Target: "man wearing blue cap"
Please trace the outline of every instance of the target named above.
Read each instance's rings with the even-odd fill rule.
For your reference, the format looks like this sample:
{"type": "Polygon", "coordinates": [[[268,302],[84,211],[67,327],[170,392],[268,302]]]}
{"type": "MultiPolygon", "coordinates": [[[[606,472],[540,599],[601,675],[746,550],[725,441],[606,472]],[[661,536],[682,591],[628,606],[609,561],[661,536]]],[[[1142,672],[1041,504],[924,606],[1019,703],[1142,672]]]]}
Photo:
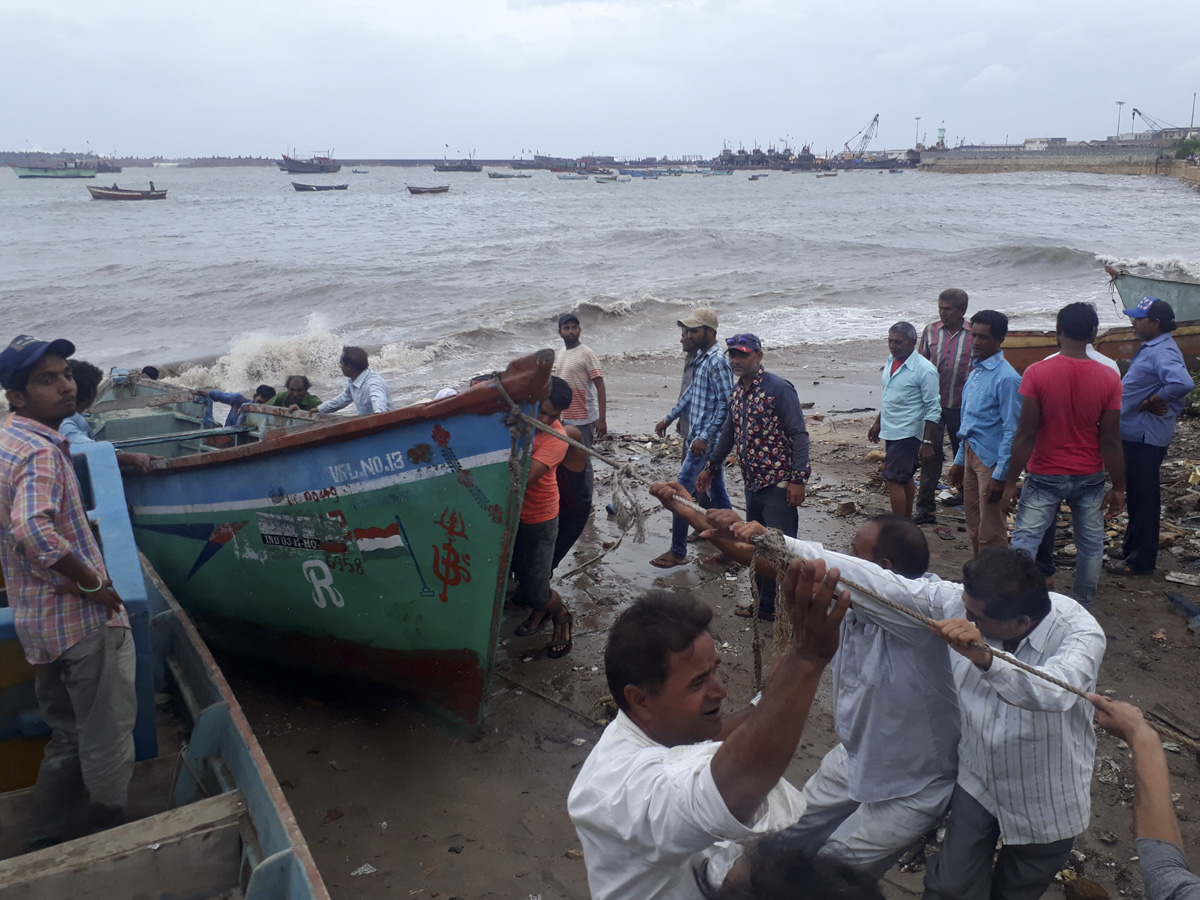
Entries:
{"type": "Polygon", "coordinates": [[[1170,333],[1177,327],[1173,309],[1166,301],[1147,296],[1133,309],[1123,310],[1131,319],[1134,332],[1143,343],[1136,352],[1122,381],[1120,428],[1125,464],[1128,523],[1122,549],[1109,552],[1118,560],[1107,567],[1109,573],[1121,575],[1148,575],[1154,572],[1159,544],[1160,518],[1160,470],[1186,396],[1194,387],[1180,351],[1170,333]]]}
{"type": "Polygon", "coordinates": [[[69,360],[76,348],[67,340],[43,341],[22,334],[0,353],[0,377],[11,412],[0,427],[0,550],[16,631],[28,661],[36,667],[36,693],[43,717],[52,730],[33,793],[29,850],[65,841],[80,805],[87,802],[86,829],[97,831],[123,823],[134,758],[132,731],[136,713],[134,644],[125,610],[109,579],[97,540],[90,527],[65,437],[56,429],[75,411],[76,389],[69,360]]]}
{"type": "MultiPolygon", "coordinates": [[[[697,478],[696,487],[707,492],[731,450],[735,451],[742,470],[746,501],[746,519],[780,530],[784,535],[795,538],[798,527],[798,506],[804,502],[806,485],[811,472],[809,465],[809,439],[797,392],[790,382],[765,370],[762,365],[762,343],[755,334],[743,333],[726,339],[726,350],[735,385],[730,396],[729,412],[708,462],[697,478]]],[[[757,576],[761,618],[773,622],[775,613],[776,579],[757,576]]],[[[743,607],[734,614],[749,618],[754,613],[743,607]]]]}

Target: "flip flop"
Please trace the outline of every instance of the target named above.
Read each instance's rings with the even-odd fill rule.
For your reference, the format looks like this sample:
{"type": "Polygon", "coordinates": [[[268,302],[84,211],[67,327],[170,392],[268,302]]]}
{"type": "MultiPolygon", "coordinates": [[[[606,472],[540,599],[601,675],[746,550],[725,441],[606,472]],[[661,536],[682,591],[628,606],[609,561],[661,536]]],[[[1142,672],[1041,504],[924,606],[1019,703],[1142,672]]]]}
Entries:
{"type": "Polygon", "coordinates": [[[520,637],[524,637],[532,635],[541,631],[547,621],[551,621],[551,617],[543,612],[539,621],[534,625],[531,621],[540,611],[536,610],[531,612],[527,618],[513,632],[520,637]]]}
{"type": "Polygon", "coordinates": [[[687,558],[678,558],[668,551],[650,561],[650,565],[663,569],[667,569],[687,564],[687,558]]]}
{"type": "Polygon", "coordinates": [[[553,659],[561,658],[569,653],[572,647],[573,641],[572,631],[573,621],[572,613],[567,612],[565,622],[554,622],[556,633],[560,625],[565,625],[566,638],[565,643],[559,640],[555,640],[553,636],[550,643],[547,647],[546,652],[547,657],[553,659]],[[554,649],[555,645],[561,643],[565,644],[559,649],[554,649]]]}
{"type": "Polygon", "coordinates": [[[1132,568],[1127,562],[1112,563],[1104,567],[1106,572],[1115,575],[1133,577],[1141,577],[1152,576],[1155,570],[1153,568],[1140,570],[1132,568]]]}
{"type": "Polygon", "coordinates": [[[949,527],[950,526],[940,525],[935,527],[935,532],[940,539],[948,541],[953,540],[953,535],[949,527]]]}

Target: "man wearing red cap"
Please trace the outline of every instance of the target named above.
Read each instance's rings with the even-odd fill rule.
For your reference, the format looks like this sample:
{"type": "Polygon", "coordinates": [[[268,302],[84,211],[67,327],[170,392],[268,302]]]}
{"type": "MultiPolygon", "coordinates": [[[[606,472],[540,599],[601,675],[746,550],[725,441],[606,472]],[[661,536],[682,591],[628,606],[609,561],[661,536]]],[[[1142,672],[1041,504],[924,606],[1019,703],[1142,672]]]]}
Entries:
{"type": "Polygon", "coordinates": [[[65,437],[56,430],[75,411],[76,391],[69,360],[76,348],[67,340],[44,342],[22,334],[0,353],[0,377],[11,412],[0,427],[0,549],[16,631],[28,661],[36,667],[36,693],[43,717],[52,729],[34,792],[29,850],[50,846],[70,837],[68,829],[81,802],[87,800],[87,830],[97,831],[123,823],[134,758],[132,730],[136,715],[135,654],[128,618],[108,576],[98,543],[90,527],[65,437]]]}

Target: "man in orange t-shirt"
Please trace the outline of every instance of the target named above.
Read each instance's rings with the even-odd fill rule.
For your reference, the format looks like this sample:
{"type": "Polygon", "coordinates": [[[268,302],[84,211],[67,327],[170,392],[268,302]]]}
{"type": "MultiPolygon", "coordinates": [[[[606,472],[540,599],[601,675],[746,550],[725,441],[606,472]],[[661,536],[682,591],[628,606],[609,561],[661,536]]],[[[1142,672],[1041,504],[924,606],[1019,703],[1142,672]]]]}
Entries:
{"type": "MultiPolygon", "coordinates": [[[[556,470],[567,453],[568,445],[557,437],[539,430],[535,435],[521,515],[513,550],[511,571],[519,583],[512,602],[532,610],[516,631],[517,636],[527,636],[540,631],[547,619],[553,622],[554,632],[546,651],[549,658],[560,658],[570,651],[572,643],[572,619],[559,594],[550,587],[553,555],[558,531],[559,497],[556,470]]],[[[571,404],[572,392],[567,382],[553,375],[549,394],[539,405],[538,420],[565,436],[565,430],[560,420],[562,413],[571,404]]]]}

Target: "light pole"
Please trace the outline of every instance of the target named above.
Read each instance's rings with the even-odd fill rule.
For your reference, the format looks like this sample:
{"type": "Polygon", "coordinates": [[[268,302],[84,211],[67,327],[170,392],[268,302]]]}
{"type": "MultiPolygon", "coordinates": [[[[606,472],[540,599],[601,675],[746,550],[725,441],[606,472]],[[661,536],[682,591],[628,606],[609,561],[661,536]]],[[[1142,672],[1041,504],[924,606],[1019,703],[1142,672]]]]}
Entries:
{"type": "Polygon", "coordinates": [[[916,127],[914,145],[914,150],[920,142],[919,124],[921,116],[915,117],[916,123],[916,127]]]}
{"type": "Polygon", "coordinates": [[[1125,102],[1123,101],[1116,101],[1118,108],[1118,114],[1117,125],[1116,138],[1119,142],[1120,136],[1120,124],[1121,118],[1122,108],[1125,102]]]}

